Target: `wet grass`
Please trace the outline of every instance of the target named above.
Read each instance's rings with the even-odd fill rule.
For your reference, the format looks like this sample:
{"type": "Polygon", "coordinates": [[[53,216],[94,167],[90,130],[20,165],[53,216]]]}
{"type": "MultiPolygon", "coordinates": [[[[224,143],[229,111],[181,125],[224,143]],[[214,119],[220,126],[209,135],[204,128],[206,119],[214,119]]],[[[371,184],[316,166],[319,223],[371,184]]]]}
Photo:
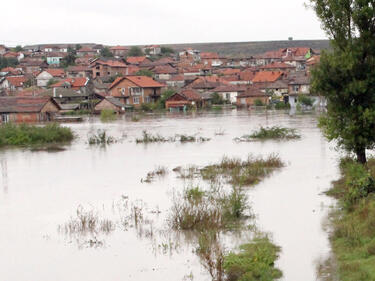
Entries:
{"type": "Polygon", "coordinates": [[[88,144],[93,145],[107,145],[116,142],[115,138],[112,138],[114,137],[108,135],[105,130],[97,130],[97,132],[93,134],[89,135],[88,140],[88,144]]]}
{"type": "Polygon", "coordinates": [[[346,158],[341,161],[340,168],[342,176],[338,181],[333,182],[333,188],[327,193],[339,200],[339,207],[331,215],[332,228],[331,241],[333,250],[337,264],[337,274],[339,279],[343,281],[356,280],[375,280],[375,191],[374,187],[375,165],[375,159],[370,159],[365,166],[357,163],[353,160],[346,158]]]}
{"type": "Polygon", "coordinates": [[[209,190],[205,191],[199,187],[196,187],[187,189],[181,194],[174,195],[173,202],[169,218],[170,226],[176,230],[193,230],[198,231],[209,230],[230,229],[236,227],[242,219],[249,218],[244,214],[249,208],[246,195],[241,188],[234,188],[234,186],[230,192],[224,192],[221,188],[213,187],[209,190]]]}
{"type": "Polygon", "coordinates": [[[71,129],[66,127],[61,127],[59,124],[53,123],[43,126],[38,126],[23,124],[19,125],[13,124],[8,124],[0,125],[0,147],[5,146],[23,146],[42,145],[47,144],[66,143],[71,141],[75,138],[71,129]]]}
{"type": "Polygon", "coordinates": [[[256,131],[249,135],[245,135],[240,138],[236,138],[235,140],[240,141],[265,140],[273,139],[276,140],[286,140],[297,139],[301,138],[300,134],[298,134],[296,129],[280,127],[278,126],[274,126],[272,127],[260,127],[260,129],[256,131]]]}
{"type": "Polygon", "coordinates": [[[104,219],[99,217],[97,213],[92,210],[86,210],[81,206],[79,206],[76,213],[76,216],[71,218],[69,222],[63,225],[60,225],[58,229],[60,232],[64,232],[68,234],[78,234],[82,235],[91,234],[97,234],[101,233],[108,234],[114,230],[115,228],[114,222],[108,219],[104,219]]]}

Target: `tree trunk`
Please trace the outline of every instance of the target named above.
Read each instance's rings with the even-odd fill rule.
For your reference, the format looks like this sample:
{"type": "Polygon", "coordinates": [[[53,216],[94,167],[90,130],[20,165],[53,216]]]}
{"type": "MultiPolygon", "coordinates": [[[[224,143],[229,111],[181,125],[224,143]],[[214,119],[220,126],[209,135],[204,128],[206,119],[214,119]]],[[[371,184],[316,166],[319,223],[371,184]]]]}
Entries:
{"type": "Polygon", "coordinates": [[[366,156],[366,152],[365,148],[360,148],[356,150],[357,160],[358,163],[365,164],[367,161],[366,156]]]}

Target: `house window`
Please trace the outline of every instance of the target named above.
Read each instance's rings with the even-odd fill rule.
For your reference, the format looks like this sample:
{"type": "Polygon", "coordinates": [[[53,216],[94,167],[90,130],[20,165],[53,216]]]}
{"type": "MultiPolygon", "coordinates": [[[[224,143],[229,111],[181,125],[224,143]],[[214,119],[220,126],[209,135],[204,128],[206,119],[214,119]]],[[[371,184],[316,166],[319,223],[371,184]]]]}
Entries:
{"type": "Polygon", "coordinates": [[[100,76],[100,72],[96,72],[96,76],[100,76]]]}
{"type": "Polygon", "coordinates": [[[100,68],[100,66],[97,66],[96,69],[99,70],[100,68]]]}
{"type": "Polygon", "coordinates": [[[294,85],[293,88],[293,89],[294,92],[298,92],[299,90],[299,86],[298,85],[294,85]]]}
{"type": "Polygon", "coordinates": [[[137,96],[142,94],[142,89],[138,87],[133,87],[135,88],[130,88],[130,91],[131,95],[137,96]]]}
{"type": "Polygon", "coordinates": [[[139,97],[133,97],[133,104],[139,104],[140,102],[139,97]]]}
{"type": "Polygon", "coordinates": [[[230,100],[230,93],[226,93],[226,100],[230,100]]]}
{"type": "Polygon", "coordinates": [[[2,123],[8,123],[9,121],[9,114],[2,114],[1,117],[2,123]]]}
{"type": "Polygon", "coordinates": [[[145,99],[145,103],[150,103],[151,101],[150,97],[148,96],[146,96],[145,99]]]}

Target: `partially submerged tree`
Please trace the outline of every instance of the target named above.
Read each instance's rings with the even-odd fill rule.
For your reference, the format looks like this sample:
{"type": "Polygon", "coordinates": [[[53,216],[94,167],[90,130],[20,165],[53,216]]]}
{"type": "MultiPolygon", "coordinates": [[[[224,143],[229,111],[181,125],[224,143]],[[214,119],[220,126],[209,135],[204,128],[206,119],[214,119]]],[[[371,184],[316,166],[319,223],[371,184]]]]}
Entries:
{"type": "Polygon", "coordinates": [[[366,163],[366,149],[373,149],[375,145],[375,1],[365,0],[310,0],[312,6],[322,23],[323,28],[331,39],[332,50],[322,53],[320,63],[312,72],[312,90],[326,97],[328,103],[327,112],[320,120],[320,126],[329,140],[336,140],[339,147],[356,154],[358,163],[366,163]]]}

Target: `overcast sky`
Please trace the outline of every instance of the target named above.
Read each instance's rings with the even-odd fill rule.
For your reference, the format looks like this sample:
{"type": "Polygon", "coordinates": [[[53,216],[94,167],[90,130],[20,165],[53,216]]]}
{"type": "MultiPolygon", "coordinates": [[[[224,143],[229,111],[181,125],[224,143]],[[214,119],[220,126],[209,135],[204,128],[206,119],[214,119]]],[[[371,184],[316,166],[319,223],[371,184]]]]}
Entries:
{"type": "Polygon", "coordinates": [[[14,0],[1,3],[1,11],[0,40],[7,45],[47,43],[77,43],[82,42],[114,45],[118,44],[129,45],[159,43],[229,42],[248,41],[285,40],[290,36],[296,39],[325,39],[326,37],[313,11],[305,8],[303,3],[308,0],[190,0],[186,1],[178,0],[30,0],[14,0]]]}

